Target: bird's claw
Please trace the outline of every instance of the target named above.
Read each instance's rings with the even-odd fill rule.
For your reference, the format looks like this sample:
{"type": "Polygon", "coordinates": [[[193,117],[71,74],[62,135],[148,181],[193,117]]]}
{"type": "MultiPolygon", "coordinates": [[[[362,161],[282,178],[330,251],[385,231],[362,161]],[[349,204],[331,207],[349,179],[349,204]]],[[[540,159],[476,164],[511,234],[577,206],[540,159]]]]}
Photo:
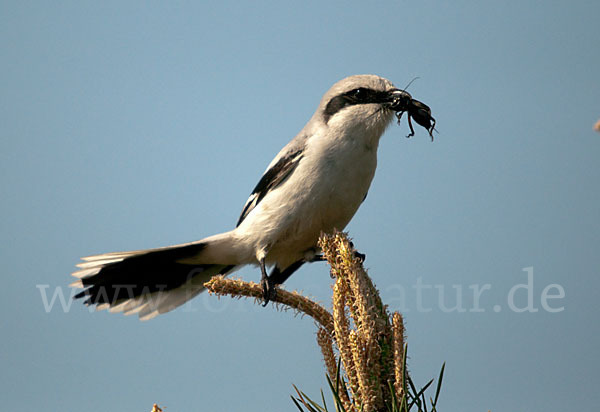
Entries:
{"type": "Polygon", "coordinates": [[[275,298],[277,294],[276,287],[275,283],[268,276],[264,276],[266,277],[261,278],[262,294],[263,302],[262,306],[265,307],[269,302],[275,298]]]}
{"type": "Polygon", "coordinates": [[[353,249],[353,253],[354,257],[358,258],[362,264],[366,259],[366,255],[359,252],[355,249],[354,250],[354,245],[352,241],[349,242],[351,248],[353,249]]]}
{"type": "Polygon", "coordinates": [[[359,259],[361,263],[365,263],[364,262],[366,259],[366,255],[359,252],[355,250],[354,251],[354,256],[359,259]]]}

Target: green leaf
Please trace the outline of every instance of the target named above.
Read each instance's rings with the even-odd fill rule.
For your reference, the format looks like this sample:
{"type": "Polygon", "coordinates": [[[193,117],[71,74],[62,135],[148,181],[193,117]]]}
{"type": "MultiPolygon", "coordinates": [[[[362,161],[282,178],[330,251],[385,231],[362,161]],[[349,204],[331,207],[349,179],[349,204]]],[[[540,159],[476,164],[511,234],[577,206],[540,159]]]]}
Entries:
{"type": "Polygon", "coordinates": [[[294,397],[290,395],[291,398],[294,403],[298,408],[301,412],[305,412],[304,411],[301,406],[294,397]]]}
{"type": "Polygon", "coordinates": [[[333,387],[333,383],[328,375],[326,375],[327,381],[331,391],[334,397],[335,402],[336,412],[346,412],[346,411],[340,398],[339,394],[339,390],[333,387]]]}
{"type": "MultiPolygon", "coordinates": [[[[408,409],[409,411],[415,403],[418,405],[419,410],[421,410],[421,401],[420,399],[422,395],[426,390],[433,382],[434,380],[432,379],[423,387],[421,389],[416,395],[410,395],[413,397],[413,401],[409,404],[408,409]]],[[[416,392],[416,390],[411,378],[409,376],[408,379],[410,384],[412,389],[413,387],[413,391],[416,392]]]]}
{"type": "Polygon", "coordinates": [[[445,367],[445,361],[442,366],[438,380],[435,396],[434,400],[432,406],[433,404],[434,410],[437,403],[441,388],[443,378],[445,367]]]}
{"type": "Polygon", "coordinates": [[[327,410],[328,410],[326,402],[324,397],[324,393],[322,389],[321,390],[321,396],[323,404],[324,409],[327,410]]]}

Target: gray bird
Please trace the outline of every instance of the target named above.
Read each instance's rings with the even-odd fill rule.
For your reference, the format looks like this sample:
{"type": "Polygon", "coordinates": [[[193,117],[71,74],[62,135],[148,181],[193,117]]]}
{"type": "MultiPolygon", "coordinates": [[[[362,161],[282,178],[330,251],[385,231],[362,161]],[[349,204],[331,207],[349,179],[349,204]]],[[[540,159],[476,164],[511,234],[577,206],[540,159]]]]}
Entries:
{"type": "Polygon", "coordinates": [[[312,117],[296,137],[281,150],[269,165],[248,199],[233,230],[188,243],[154,249],[109,253],[81,258],[84,262],[77,265],[80,269],[72,275],[79,279],[70,286],[85,288],[74,298],[86,298],[84,303],[128,315],[138,313],[141,320],[147,320],[178,307],[204,290],[203,284],[218,274],[229,274],[248,264],[260,266],[265,303],[275,294],[275,285],[281,284],[304,263],[320,260],[317,242],[320,233],[343,229],[350,221],[365,198],[376,170],[379,139],[396,114],[398,118],[405,111],[431,133],[435,123],[427,106],[413,99],[406,91],[395,88],[389,80],[373,75],[354,75],[339,81],[326,92],[312,117]],[[267,267],[273,268],[267,276],[267,267]]]}

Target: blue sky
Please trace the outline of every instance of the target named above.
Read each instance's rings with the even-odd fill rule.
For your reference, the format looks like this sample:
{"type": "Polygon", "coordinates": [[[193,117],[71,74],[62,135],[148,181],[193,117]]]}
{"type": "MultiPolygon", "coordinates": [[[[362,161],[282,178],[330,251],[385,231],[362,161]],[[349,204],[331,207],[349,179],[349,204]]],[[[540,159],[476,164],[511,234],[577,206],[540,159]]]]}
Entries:
{"type": "MultiPolygon", "coordinates": [[[[349,74],[372,73],[385,76],[401,87],[419,75],[408,91],[432,108],[439,132],[432,144],[422,128],[409,140],[406,122],[390,128],[380,142],[378,170],[367,199],[347,229],[360,250],[367,255],[366,266],[391,309],[404,311],[413,377],[422,383],[436,375],[444,360],[447,364],[440,411],[554,411],[594,409],[599,404],[598,384],[600,235],[600,135],[591,128],[600,115],[599,2],[326,2],[270,2],[202,4],[198,2],[2,2],[0,6],[0,164],[2,268],[0,396],[5,410],[149,410],[155,401],[171,412],[199,410],[294,411],[290,398],[293,383],[312,396],[327,385],[312,321],[245,302],[201,296],[187,306],[143,324],[133,317],[90,312],[78,302],[64,306],[52,295],[69,297],[70,274],[81,255],[153,247],[194,240],[232,228],[251,189],[275,153],[302,128],[331,84],[349,74]],[[481,291],[477,306],[473,291],[481,291]]],[[[331,281],[324,264],[314,264],[301,269],[285,286],[300,289],[328,305],[331,281]]],[[[248,280],[259,280],[259,271],[248,267],[238,274],[248,280]]]]}

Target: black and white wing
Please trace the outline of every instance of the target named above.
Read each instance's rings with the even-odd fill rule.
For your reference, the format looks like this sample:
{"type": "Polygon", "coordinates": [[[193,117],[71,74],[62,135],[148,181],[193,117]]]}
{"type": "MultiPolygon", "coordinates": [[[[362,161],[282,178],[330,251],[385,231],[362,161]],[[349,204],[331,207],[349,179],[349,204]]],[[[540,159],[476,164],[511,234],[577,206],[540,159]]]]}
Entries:
{"type": "Polygon", "coordinates": [[[303,157],[304,145],[299,145],[297,140],[290,143],[296,143],[283,149],[281,154],[274,160],[272,164],[263,175],[248,199],[237,222],[236,227],[240,225],[246,217],[260,202],[266,195],[270,191],[274,189],[282,183],[294,170],[303,157]]]}

